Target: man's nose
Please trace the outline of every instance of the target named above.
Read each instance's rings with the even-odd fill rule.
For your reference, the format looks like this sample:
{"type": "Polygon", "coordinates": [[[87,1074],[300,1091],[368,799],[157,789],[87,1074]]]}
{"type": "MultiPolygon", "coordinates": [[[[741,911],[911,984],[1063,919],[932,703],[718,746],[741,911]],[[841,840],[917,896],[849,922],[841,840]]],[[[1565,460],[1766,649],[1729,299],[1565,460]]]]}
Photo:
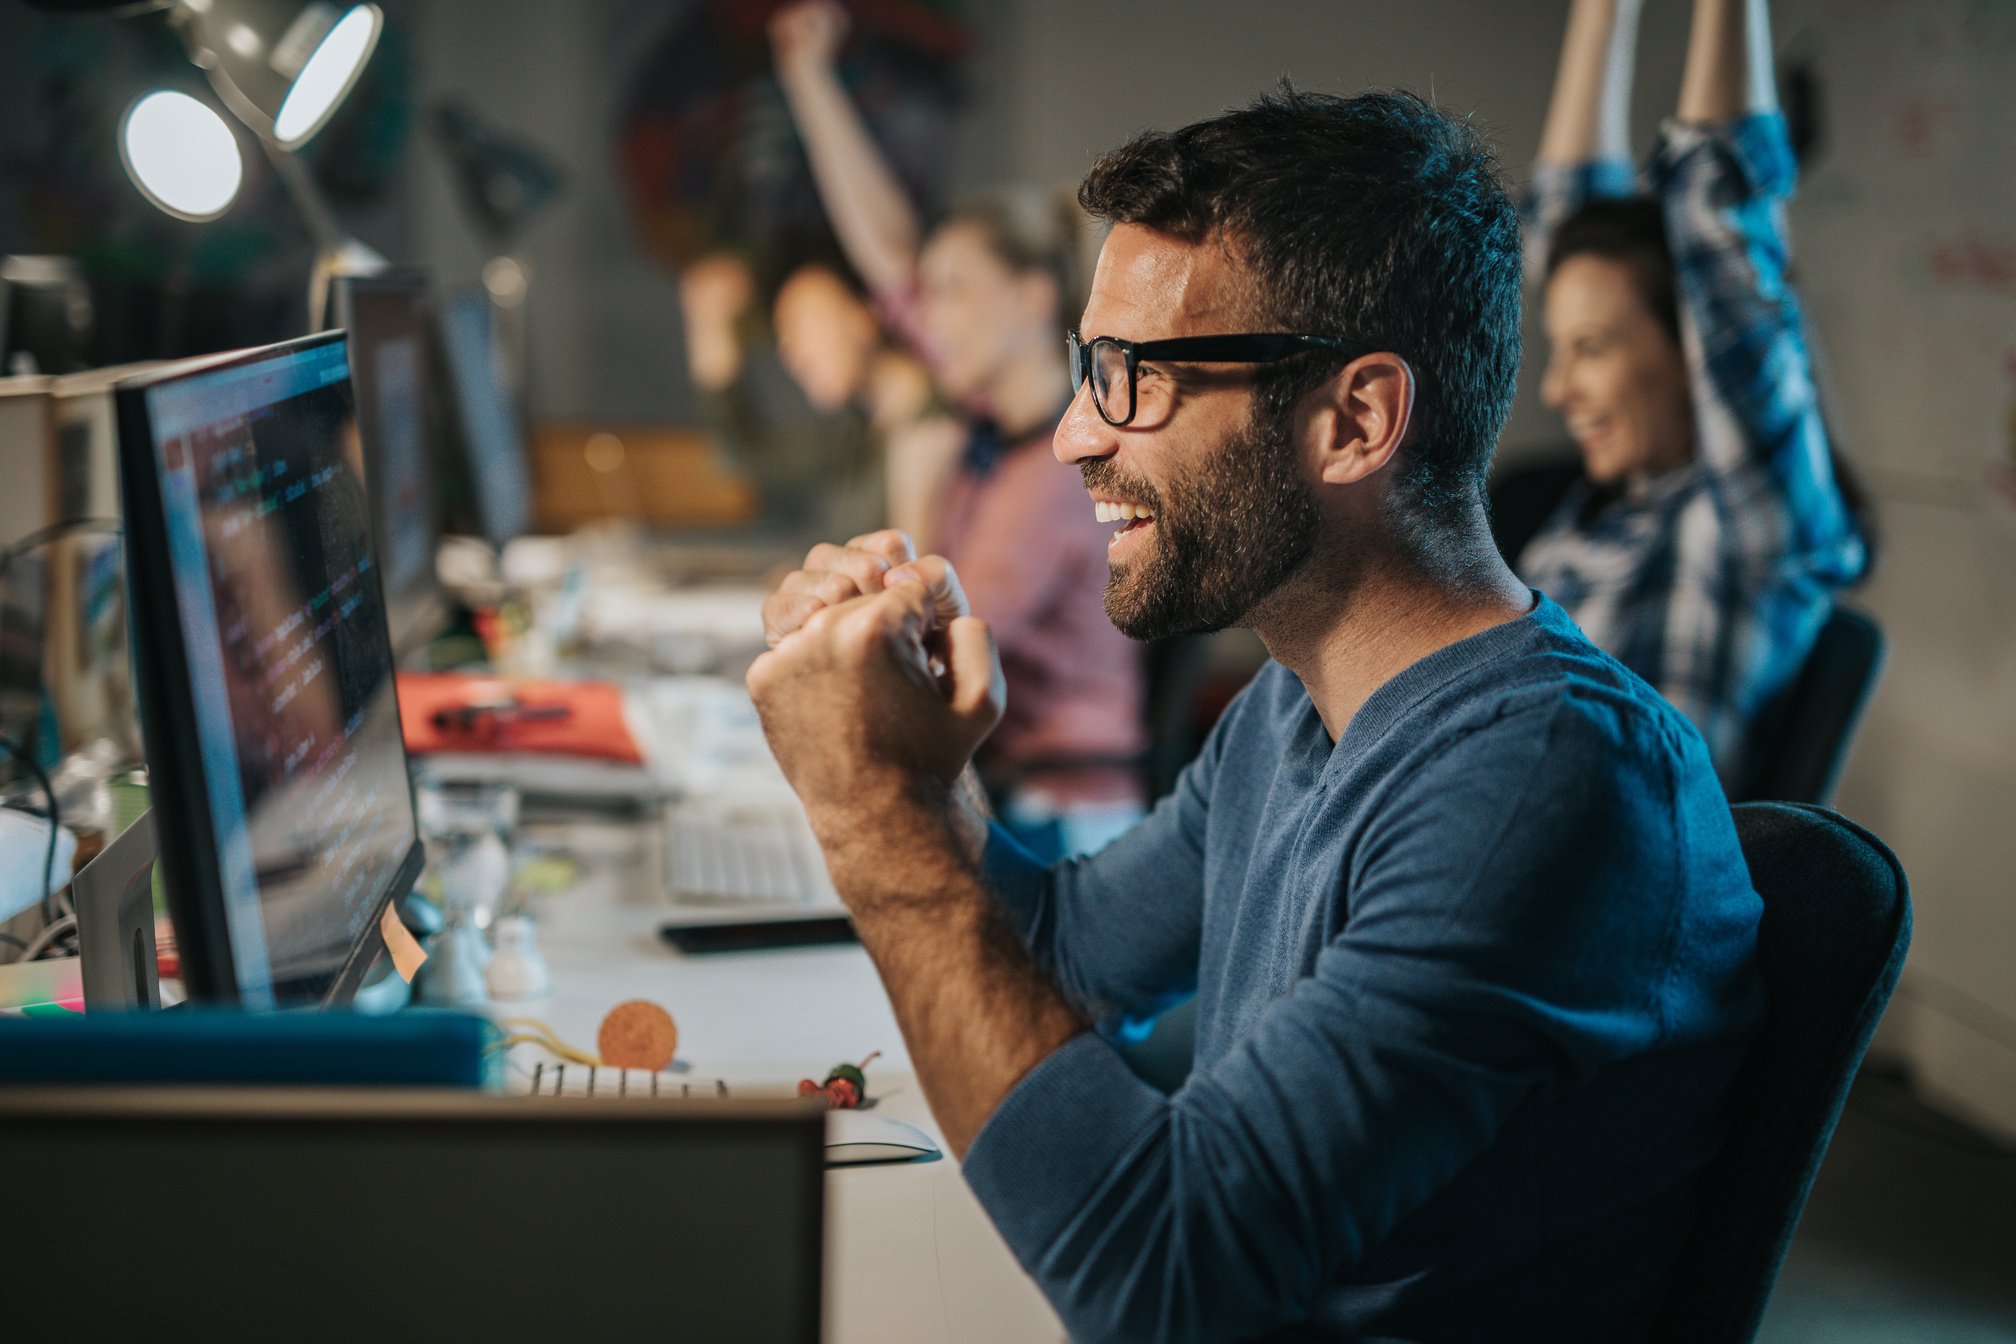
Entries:
{"type": "Polygon", "coordinates": [[[1068,465],[1109,457],[1118,449],[1116,431],[1103,420],[1095,406],[1089,381],[1080,386],[1061,419],[1053,437],[1053,453],[1059,461],[1068,465]]]}

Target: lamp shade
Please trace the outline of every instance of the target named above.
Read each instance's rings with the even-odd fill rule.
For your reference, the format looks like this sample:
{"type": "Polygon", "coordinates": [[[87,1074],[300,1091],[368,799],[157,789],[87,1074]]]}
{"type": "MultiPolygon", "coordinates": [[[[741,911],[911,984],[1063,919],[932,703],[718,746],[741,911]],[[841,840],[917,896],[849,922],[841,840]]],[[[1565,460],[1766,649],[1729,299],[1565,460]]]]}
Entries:
{"type": "Polygon", "coordinates": [[[214,219],[228,209],[240,191],[244,169],[238,141],[222,115],[194,97],[175,91],[157,91],[142,96],[130,105],[120,125],[119,144],[123,164],[134,182],[156,207],[191,222],[214,219]]]}
{"type": "Polygon", "coordinates": [[[356,82],[376,46],[384,19],[376,4],[341,5],[297,0],[175,0],[173,17],[188,43],[193,60],[208,71],[214,86],[236,115],[286,149],[296,149],[321,129],[356,82]]]}

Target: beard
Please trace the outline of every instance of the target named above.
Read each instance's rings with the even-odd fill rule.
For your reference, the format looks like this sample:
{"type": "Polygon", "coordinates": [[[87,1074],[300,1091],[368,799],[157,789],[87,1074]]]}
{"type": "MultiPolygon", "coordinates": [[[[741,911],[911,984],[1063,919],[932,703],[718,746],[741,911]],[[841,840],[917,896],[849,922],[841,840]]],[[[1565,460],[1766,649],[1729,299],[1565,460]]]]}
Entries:
{"type": "Polygon", "coordinates": [[[1107,459],[1086,462],[1081,470],[1088,491],[1101,489],[1147,505],[1154,519],[1152,546],[1126,562],[1112,561],[1104,594],[1105,611],[1119,631],[1140,642],[1215,632],[1239,623],[1254,607],[1288,580],[1315,550],[1320,522],[1312,491],[1299,477],[1290,431],[1293,407],[1271,415],[1257,404],[1244,429],[1209,454],[1202,466],[1158,489],[1144,479],[1129,477],[1107,459]]]}

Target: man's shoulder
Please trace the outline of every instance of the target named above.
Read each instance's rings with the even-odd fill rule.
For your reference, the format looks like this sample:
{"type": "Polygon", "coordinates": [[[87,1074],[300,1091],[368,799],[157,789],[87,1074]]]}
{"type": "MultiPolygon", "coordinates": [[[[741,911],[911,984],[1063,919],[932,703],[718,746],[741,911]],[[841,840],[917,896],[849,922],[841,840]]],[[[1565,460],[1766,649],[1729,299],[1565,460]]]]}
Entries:
{"type": "Polygon", "coordinates": [[[1544,788],[1548,777],[1662,775],[1675,787],[1690,776],[1714,780],[1705,745],[1687,719],[1644,680],[1590,642],[1560,608],[1545,598],[1515,636],[1504,640],[1494,656],[1471,661],[1440,682],[1425,689],[1396,726],[1396,757],[1410,757],[1413,768],[1434,771],[1474,769],[1494,760],[1523,770],[1535,786],[1544,788]]]}

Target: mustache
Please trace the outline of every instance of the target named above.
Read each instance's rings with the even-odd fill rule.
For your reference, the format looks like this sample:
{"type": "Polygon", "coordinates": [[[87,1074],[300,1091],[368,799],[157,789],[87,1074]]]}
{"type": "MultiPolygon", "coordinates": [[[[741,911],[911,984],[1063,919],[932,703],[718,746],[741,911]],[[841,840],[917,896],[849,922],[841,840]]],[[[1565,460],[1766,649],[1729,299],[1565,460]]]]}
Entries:
{"type": "Polygon", "coordinates": [[[1099,491],[1122,496],[1148,506],[1151,512],[1160,517],[1162,501],[1154,486],[1143,478],[1129,475],[1109,459],[1099,459],[1081,463],[1081,474],[1086,490],[1095,492],[1099,491]]]}

